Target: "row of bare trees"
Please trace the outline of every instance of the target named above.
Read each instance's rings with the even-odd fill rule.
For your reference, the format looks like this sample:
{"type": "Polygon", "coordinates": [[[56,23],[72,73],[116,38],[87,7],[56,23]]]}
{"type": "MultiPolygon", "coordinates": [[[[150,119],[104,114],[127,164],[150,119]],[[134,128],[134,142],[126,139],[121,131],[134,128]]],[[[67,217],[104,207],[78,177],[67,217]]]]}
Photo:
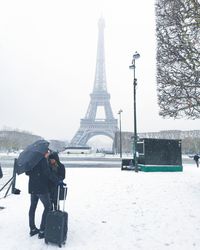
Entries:
{"type": "MultiPolygon", "coordinates": [[[[5,129],[0,131],[0,151],[15,151],[24,149],[25,147],[34,142],[37,140],[43,139],[42,138],[42,137],[35,135],[34,135],[29,132],[25,131],[21,131],[18,129],[13,130],[5,129]]],[[[66,145],[68,145],[68,141],[53,140],[49,140],[50,144],[49,148],[54,151],[58,151],[59,152],[65,150],[66,145]]]]}
{"type": "MultiPolygon", "coordinates": [[[[139,138],[144,138],[165,139],[172,139],[172,140],[176,139],[181,140],[182,148],[182,153],[185,154],[192,154],[199,153],[200,155],[200,130],[188,131],[170,130],[166,130],[164,131],[156,132],[142,133],[138,133],[139,138]]],[[[132,139],[134,134],[131,132],[122,132],[121,139],[122,137],[122,149],[123,153],[132,153],[133,151],[133,139],[132,139]]],[[[115,132],[115,137],[113,143],[113,149],[114,153],[119,153],[120,151],[120,136],[119,132],[115,132]]]]}
{"type": "Polygon", "coordinates": [[[17,150],[23,149],[28,145],[39,139],[41,139],[41,137],[36,135],[30,134],[32,133],[16,130],[1,130],[0,133],[0,150],[14,151],[17,150]]]}

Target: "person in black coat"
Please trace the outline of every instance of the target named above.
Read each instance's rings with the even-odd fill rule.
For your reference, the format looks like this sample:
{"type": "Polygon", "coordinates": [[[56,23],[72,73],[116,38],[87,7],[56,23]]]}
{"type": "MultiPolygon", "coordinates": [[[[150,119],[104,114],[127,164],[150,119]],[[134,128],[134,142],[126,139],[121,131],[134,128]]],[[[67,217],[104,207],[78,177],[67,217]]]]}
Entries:
{"type": "Polygon", "coordinates": [[[49,155],[49,151],[44,154],[44,156],[36,166],[30,171],[26,172],[26,173],[29,177],[28,191],[29,191],[31,198],[31,202],[29,212],[29,218],[30,236],[32,236],[36,234],[38,234],[38,238],[44,238],[44,233],[47,213],[51,210],[51,204],[49,191],[49,187],[48,185],[50,179],[56,186],[59,185],[65,185],[64,183],[60,181],[58,177],[50,170],[50,167],[47,159],[49,155]],[[44,209],[42,216],[40,227],[40,229],[37,228],[35,224],[35,213],[37,206],[39,200],[43,203],[44,209]]]}
{"type": "MultiPolygon", "coordinates": [[[[61,163],[57,152],[52,152],[49,156],[49,164],[52,172],[57,176],[60,181],[63,181],[65,178],[65,166],[61,163]]],[[[52,203],[51,209],[53,210],[57,210],[57,203],[58,189],[54,182],[50,180],[49,185],[50,193],[51,205],[52,203]]]]}
{"type": "Polygon", "coordinates": [[[200,157],[197,153],[196,156],[195,154],[193,158],[196,163],[197,167],[199,167],[199,159],[200,157]]]}
{"type": "Polygon", "coordinates": [[[4,177],[3,176],[3,172],[1,167],[1,163],[0,166],[0,178],[4,177]]]}

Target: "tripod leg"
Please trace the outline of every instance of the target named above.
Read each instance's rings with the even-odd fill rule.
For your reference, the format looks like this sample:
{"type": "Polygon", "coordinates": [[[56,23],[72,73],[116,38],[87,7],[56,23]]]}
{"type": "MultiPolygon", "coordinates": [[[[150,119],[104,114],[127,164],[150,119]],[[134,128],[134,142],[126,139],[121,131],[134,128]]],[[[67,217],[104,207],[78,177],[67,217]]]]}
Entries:
{"type": "Polygon", "coordinates": [[[9,182],[13,180],[11,179],[15,178],[12,176],[6,183],[0,190],[0,192],[4,189],[6,185],[8,185],[9,182]]]}
{"type": "Polygon", "coordinates": [[[6,198],[9,191],[13,183],[14,179],[13,179],[10,184],[4,196],[4,198],[6,198]]]}
{"type": "Polygon", "coordinates": [[[9,182],[11,182],[5,194],[4,198],[6,197],[11,187],[12,187],[12,192],[13,194],[15,189],[16,175],[16,163],[17,159],[14,160],[13,175],[7,182],[0,190],[0,192],[4,189],[6,185],[8,185],[9,182]]]}
{"type": "Polygon", "coordinates": [[[12,189],[12,193],[14,193],[16,181],[16,169],[17,163],[17,159],[14,159],[14,163],[13,172],[13,176],[12,189]]]}

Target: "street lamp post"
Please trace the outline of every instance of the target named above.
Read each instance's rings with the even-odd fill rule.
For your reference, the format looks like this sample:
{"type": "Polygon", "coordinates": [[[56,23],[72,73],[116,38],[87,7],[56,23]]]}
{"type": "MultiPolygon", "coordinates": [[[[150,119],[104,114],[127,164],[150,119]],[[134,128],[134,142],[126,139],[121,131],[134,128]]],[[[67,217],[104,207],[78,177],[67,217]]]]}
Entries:
{"type": "Polygon", "coordinates": [[[120,158],[122,158],[122,142],[121,129],[121,113],[124,111],[120,109],[118,112],[119,116],[119,123],[120,135],[119,133],[120,137],[120,158]]]}
{"type": "Polygon", "coordinates": [[[137,128],[136,111],[136,94],[137,78],[135,76],[135,67],[136,69],[135,60],[136,60],[140,58],[140,54],[137,52],[135,52],[133,56],[132,65],[129,66],[130,69],[133,69],[133,96],[134,112],[134,139],[133,148],[134,146],[133,152],[133,156],[135,171],[138,172],[138,168],[137,151],[137,139],[138,141],[137,134],[137,128]]]}

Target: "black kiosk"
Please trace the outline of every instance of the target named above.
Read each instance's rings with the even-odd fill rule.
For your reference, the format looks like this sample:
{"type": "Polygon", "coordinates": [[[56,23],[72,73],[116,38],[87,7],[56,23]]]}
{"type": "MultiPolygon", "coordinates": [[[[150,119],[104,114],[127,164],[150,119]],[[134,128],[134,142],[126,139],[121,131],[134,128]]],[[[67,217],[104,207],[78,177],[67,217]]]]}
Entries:
{"type": "MultiPolygon", "coordinates": [[[[168,172],[183,171],[182,162],[181,140],[169,139],[163,139],[145,138],[141,138],[137,143],[137,150],[139,155],[138,162],[138,167],[141,171],[148,172],[168,172]]],[[[122,168],[124,163],[122,159],[122,168]]]]}

